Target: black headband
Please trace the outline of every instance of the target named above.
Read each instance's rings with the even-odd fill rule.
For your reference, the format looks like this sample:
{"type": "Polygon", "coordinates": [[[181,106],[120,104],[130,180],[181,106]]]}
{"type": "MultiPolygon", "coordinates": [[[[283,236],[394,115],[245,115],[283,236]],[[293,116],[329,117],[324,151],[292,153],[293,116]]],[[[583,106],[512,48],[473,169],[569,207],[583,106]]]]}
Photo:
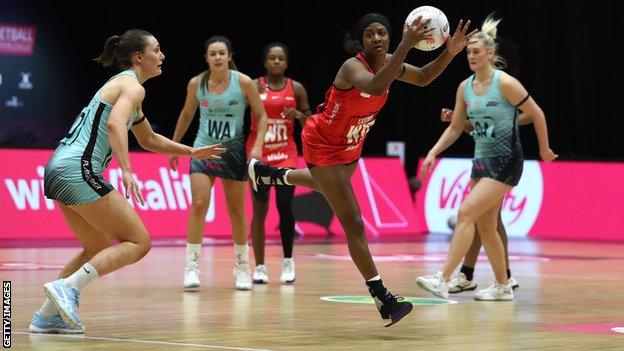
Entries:
{"type": "Polygon", "coordinates": [[[383,15],[374,13],[370,13],[361,18],[358,22],[355,27],[355,33],[359,42],[362,43],[363,33],[364,29],[373,23],[379,23],[383,25],[387,30],[389,35],[391,35],[391,27],[389,22],[387,18],[383,15]]]}

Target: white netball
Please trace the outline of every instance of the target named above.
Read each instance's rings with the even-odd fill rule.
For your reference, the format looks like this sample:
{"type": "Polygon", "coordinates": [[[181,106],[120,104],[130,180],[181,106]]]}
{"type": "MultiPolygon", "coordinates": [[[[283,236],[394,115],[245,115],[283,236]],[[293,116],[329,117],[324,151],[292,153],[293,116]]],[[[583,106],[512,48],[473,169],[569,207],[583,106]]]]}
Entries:
{"type": "Polygon", "coordinates": [[[406,26],[410,24],[419,16],[422,16],[422,20],[432,19],[428,24],[428,28],[434,28],[434,30],[428,34],[426,38],[420,41],[415,47],[416,48],[423,51],[429,51],[437,49],[444,44],[449,35],[449,24],[446,15],[440,10],[431,6],[422,6],[413,10],[408,16],[405,22],[406,26]]]}

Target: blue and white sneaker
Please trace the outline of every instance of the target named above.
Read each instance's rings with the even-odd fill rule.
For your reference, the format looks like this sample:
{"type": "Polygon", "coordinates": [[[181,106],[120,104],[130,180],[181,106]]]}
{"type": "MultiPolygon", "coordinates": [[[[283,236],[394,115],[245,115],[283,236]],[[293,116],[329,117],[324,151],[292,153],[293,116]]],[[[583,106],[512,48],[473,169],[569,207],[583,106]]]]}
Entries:
{"type": "Polygon", "coordinates": [[[35,312],[34,316],[29,327],[29,331],[32,333],[49,334],[83,334],[85,330],[84,325],[79,328],[73,328],[68,325],[63,320],[59,314],[47,317],[42,316],[39,312],[35,312]]]}
{"type": "Polygon", "coordinates": [[[84,328],[84,327],[77,313],[77,309],[79,302],[79,298],[80,292],[75,288],[66,286],[63,278],[44,284],[44,291],[47,296],[54,304],[58,310],[61,317],[71,328],[77,329],[84,328]]]}

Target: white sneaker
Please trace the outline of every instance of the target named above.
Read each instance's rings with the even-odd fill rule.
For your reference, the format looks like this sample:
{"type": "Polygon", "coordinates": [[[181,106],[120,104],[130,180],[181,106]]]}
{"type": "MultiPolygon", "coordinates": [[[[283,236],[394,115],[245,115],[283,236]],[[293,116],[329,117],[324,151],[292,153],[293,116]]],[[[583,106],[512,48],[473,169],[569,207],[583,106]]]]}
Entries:
{"type": "Polygon", "coordinates": [[[417,282],[418,286],[427,291],[428,291],[437,296],[446,299],[448,299],[449,288],[448,283],[444,281],[442,272],[438,271],[435,275],[425,276],[417,278],[417,282]]]}
{"type": "Polygon", "coordinates": [[[282,261],[282,271],[280,281],[285,284],[287,284],[294,283],[296,278],[295,269],[295,264],[293,259],[291,258],[284,258],[282,261]]]}
{"type": "Polygon", "coordinates": [[[199,279],[199,261],[188,261],[185,268],[184,281],[184,285],[183,285],[185,289],[196,288],[200,287],[201,283],[199,279]]]}
{"type": "Polygon", "coordinates": [[[517,281],[514,277],[510,277],[508,280],[508,285],[511,286],[512,289],[515,293],[518,289],[519,291],[519,285],[517,281]]]}
{"type": "Polygon", "coordinates": [[[258,284],[267,284],[269,280],[267,271],[266,267],[263,263],[262,265],[257,265],[254,271],[253,276],[253,283],[258,284]]]}
{"type": "Polygon", "coordinates": [[[250,277],[250,269],[248,263],[243,263],[239,264],[236,264],[233,272],[235,279],[235,286],[237,290],[250,290],[252,287],[252,281],[250,277]]]}
{"type": "Polygon", "coordinates": [[[453,294],[458,293],[465,291],[472,291],[476,289],[477,285],[474,280],[468,280],[465,275],[465,274],[460,272],[457,276],[451,279],[448,284],[448,292],[453,294]]]}
{"type": "Polygon", "coordinates": [[[485,289],[477,291],[474,295],[474,299],[480,301],[510,301],[514,299],[513,291],[510,285],[501,285],[496,282],[492,284],[492,285],[485,289]]]}

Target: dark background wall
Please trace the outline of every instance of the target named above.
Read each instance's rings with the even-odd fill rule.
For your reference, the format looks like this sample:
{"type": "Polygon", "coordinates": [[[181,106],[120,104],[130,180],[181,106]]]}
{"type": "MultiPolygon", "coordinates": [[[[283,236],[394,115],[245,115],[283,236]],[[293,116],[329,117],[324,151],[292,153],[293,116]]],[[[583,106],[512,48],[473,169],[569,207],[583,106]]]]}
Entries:
{"type": "MultiPolygon", "coordinates": [[[[76,115],[111,74],[90,60],[99,54],[107,37],[133,27],[151,31],[157,37],[166,56],[163,75],[147,82],[144,110],[157,130],[170,137],[183,102],[187,80],[207,67],[203,58],[203,41],[213,34],[226,34],[234,43],[235,61],[241,71],[253,77],[263,74],[261,50],[270,41],[282,41],[289,46],[291,53],[289,75],[307,86],[312,106],[319,104],[342,62],[350,56],[342,48],[343,29],[348,29],[365,13],[374,11],[386,14],[393,25],[391,52],[400,40],[403,21],[413,8],[423,5],[435,6],[445,11],[453,30],[460,18],[473,20],[473,28],[495,9],[503,19],[498,34],[517,44],[520,56],[509,58],[519,62],[516,74],[547,115],[552,148],[564,159],[600,160],[624,160],[624,148],[620,141],[624,132],[624,117],[621,112],[620,84],[622,80],[622,45],[624,41],[624,1],[595,1],[581,6],[562,1],[495,1],[483,0],[467,2],[435,1],[269,1],[257,2],[171,1],[159,6],[152,2],[65,2],[0,0],[0,23],[37,25],[35,55],[29,59],[34,72],[30,80],[39,88],[32,98],[35,106],[32,112],[37,131],[29,137],[0,140],[5,147],[22,142],[24,147],[53,147],[66,131],[76,115]]],[[[426,88],[419,88],[396,81],[392,86],[389,100],[368,138],[365,148],[366,155],[384,155],[387,140],[401,140],[407,143],[407,173],[414,173],[417,158],[425,154],[446,127],[439,120],[440,107],[452,107],[457,85],[470,74],[464,54],[459,54],[440,77],[426,88]]],[[[527,158],[538,158],[537,144],[531,127],[521,129],[527,158]]],[[[472,139],[463,137],[445,153],[449,156],[471,156],[472,139]]],[[[413,49],[408,57],[408,62],[421,66],[435,58],[440,52],[426,53],[413,49]]],[[[0,56],[0,73],[17,68],[26,58],[0,56]]],[[[14,117],[5,109],[0,109],[0,121],[5,135],[19,134],[19,130],[7,132],[8,120],[14,117]]],[[[191,142],[197,124],[191,127],[185,141],[191,142]]]]}

